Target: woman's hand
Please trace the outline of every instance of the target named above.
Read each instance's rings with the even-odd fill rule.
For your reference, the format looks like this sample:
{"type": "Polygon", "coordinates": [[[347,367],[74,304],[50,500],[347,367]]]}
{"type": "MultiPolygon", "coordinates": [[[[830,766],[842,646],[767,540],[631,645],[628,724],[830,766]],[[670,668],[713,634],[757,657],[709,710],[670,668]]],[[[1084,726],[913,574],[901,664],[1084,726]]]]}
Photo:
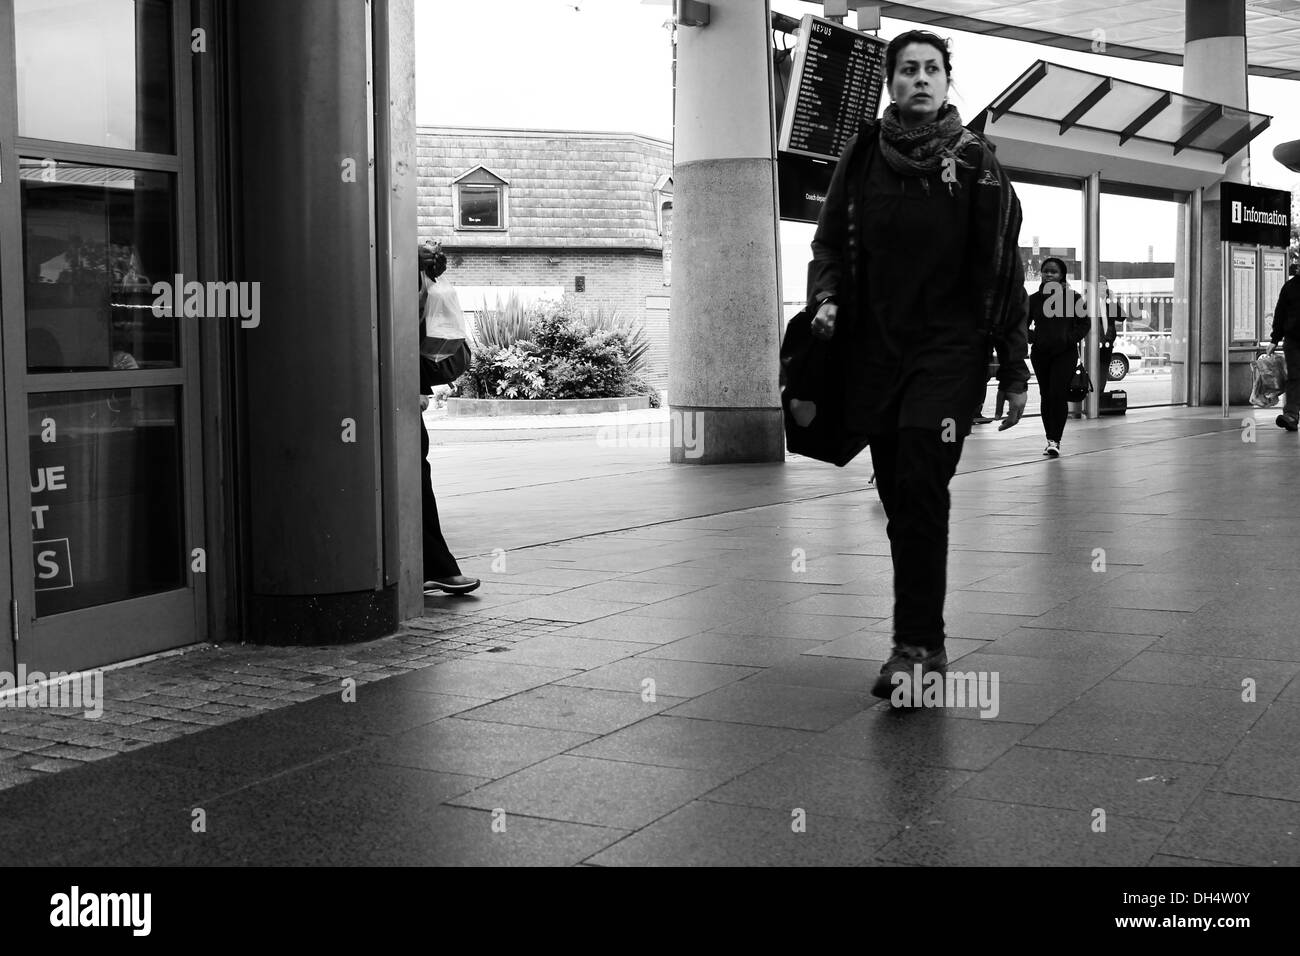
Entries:
{"type": "Polygon", "coordinates": [[[818,339],[828,340],[833,338],[838,308],[834,302],[826,301],[819,308],[811,324],[812,335],[818,339]]]}

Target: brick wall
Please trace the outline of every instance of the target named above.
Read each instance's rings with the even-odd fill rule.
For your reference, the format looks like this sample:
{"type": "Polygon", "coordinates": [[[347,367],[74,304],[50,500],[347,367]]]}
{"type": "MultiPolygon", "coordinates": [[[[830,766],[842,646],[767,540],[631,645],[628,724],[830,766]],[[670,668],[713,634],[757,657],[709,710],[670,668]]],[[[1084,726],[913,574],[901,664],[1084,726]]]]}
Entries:
{"type": "Polygon", "coordinates": [[[644,323],[650,344],[647,360],[646,378],[662,389],[667,387],[668,335],[668,310],[647,309],[646,296],[668,297],[670,288],[663,284],[662,252],[647,250],[555,249],[458,249],[449,242],[443,246],[448,256],[447,279],[457,286],[482,287],[559,286],[569,293],[575,290],[575,276],[585,276],[585,292],[575,294],[576,299],[593,307],[602,304],[618,309],[621,314],[635,317],[644,323]]]}

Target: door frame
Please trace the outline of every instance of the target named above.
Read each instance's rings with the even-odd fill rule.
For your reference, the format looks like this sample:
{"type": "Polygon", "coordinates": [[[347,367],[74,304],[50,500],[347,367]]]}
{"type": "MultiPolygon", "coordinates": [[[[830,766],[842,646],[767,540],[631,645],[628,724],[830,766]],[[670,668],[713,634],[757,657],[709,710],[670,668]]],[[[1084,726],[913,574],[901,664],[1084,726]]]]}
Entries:
{"type": "MultiPolygon", "coordinates": [[[[26,364],[26,327],[19,157],[27,157],[164,172],[174,177],[173,201],[176,272],[197,277],[195,173],[190,4],[171,2],[173,155],[151,153],[17,137],[17,68],[0,71],[0,334],[3,350],[8,550],[3,561],[11,587],[11,619],[18,628],[0,662],[13,659],[39,671],[86,669],[200,641],[206,633],[207,597],[206,575],[194,572],[190,555],[206,545],[201,479],[203,475],[199,319],[177,317],[179,364],[169,369],[28,375],[26,364]],[[31,561],[31,511],[28,395],[33,392],[153,387],[179,387],[178,418],[186,579],[179,589],[37,619],[31,561]]],[[[14,0],[0,0],[0,62],[16,63],[14,0]]]]}

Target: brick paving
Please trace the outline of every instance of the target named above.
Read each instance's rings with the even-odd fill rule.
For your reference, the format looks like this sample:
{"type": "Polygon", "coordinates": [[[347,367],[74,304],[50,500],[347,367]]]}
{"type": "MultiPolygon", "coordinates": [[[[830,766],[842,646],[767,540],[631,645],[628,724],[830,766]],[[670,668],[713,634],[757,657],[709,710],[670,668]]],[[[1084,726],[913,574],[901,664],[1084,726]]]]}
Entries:
{"type": "Polygon", "coordinates": [[[82,709],[8,707],[0,710],[0,790],[57,772],[323,696],[341,692],[344,678],[359,686],[492,648],[502,648],[568,625],[558,622],[433,610],[426,616],[406,622],[397,633],[372,642],[345,646],[277,648],[252,645],[201,645],[104,672],[103,714],[89,718],[82,709]]]}

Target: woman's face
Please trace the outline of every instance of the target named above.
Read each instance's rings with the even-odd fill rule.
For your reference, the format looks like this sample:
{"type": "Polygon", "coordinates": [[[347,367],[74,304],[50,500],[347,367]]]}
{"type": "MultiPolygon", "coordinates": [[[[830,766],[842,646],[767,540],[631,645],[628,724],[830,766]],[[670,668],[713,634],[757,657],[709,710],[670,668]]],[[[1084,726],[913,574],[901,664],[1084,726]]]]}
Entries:
{"type": "Polygon", "coordinates": [[[1063,274],[1059,265],[1054,262],[1050,262],[1043,265],[1041,271],[1043,282],[1049,284],[1062,282],[1063,274]]]}
{"type": "Polygon", "coordinates": [[[905,125],[913,126],[933,122],[948,94],[948,77],[945,70],[941,51],[928,43],[910,43],[900,51],[890,86],[891,97],[898,107],[905,125]]]}

